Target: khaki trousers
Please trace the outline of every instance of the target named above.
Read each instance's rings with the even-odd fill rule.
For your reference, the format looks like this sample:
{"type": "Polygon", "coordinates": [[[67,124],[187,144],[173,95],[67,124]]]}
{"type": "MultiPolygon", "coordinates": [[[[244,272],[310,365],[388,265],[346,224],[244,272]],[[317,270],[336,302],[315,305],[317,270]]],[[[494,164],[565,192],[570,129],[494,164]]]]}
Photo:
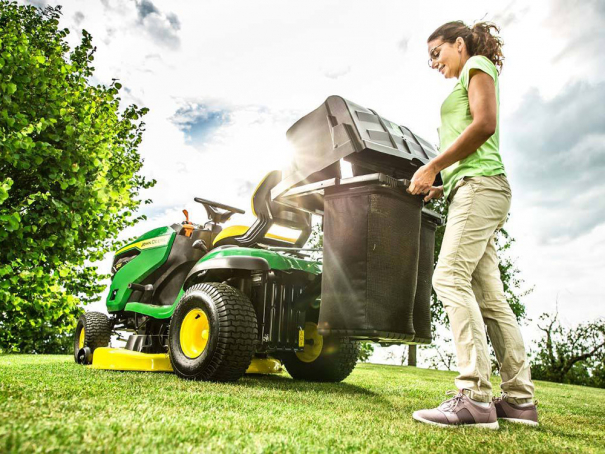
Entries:
{"type": "Polygon", "coordinates": [[[499,271],[495,240],[497,230],[504,225],[510,207],[511,191],[505,175],[467,177],[458,182],[452,193],[446,228],[438,262],[433,277],[433,286],[449,317],[457,356],[459,375],[455,381],[457,389],[466,389],[472,399],[488,402],[492,399],[492,387],[490,382],[491,368],[485,325],[498,360],[502,379],[501,387],[511,400],[521,403],[533,401],[534,389],[530,374],[530,367],[517,321],[505,297],[499,271]]]}

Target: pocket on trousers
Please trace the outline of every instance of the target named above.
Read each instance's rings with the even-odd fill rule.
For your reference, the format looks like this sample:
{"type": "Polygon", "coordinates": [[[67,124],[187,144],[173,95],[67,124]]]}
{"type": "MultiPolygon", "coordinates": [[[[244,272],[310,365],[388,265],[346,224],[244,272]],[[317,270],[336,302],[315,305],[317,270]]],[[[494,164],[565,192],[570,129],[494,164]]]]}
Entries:
{"type": "Polygon", "coordinates": [[[475,189],[485,184],[485,176],[467,176],[463,178],[463,179],[467,185],[469,185],[475,189]]]}
{"type": "Polygon", "coordinates": [[[482,186],[481,181],[482,176],[475,176],[471,177],[467,176],[462,179],[463,183],[461,186],[467,187],[468,189],[474,193],[478,191],[482,186]]]}
{"type": "Polygon", "coordinates": [[[451,203],[459,190],[461,188],[468,185],[468,181],[466,178],[468,177],[464,177],[457,181],[452,190],[447,200],[451,203]]]}

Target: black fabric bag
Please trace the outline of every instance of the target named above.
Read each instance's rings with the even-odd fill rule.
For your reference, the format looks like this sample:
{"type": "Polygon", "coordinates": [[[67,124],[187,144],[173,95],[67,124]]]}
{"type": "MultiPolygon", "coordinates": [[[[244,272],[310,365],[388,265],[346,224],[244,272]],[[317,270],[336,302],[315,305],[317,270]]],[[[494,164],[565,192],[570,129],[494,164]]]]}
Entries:
{"type": "Polygon", "coordinates": [[[441,218],[435,213],[423,210],[422,215],[418,271],[418,276],[414,306],[413,316],[413,320],[415,335],[413,343],[426,344],[432,342],[431,320],[430,301],[431,303],[432,280],[434,265],[435,234],[437,225],[441,225],[441,218]]]}
{"type": "Polygon", "coordinates": [[[319,331],[321,335],[334,334],[364,339],[410,341],[414,338],[413,309],[418,273],[422,197],[407,194],[403,188],[393,188],[377,185],[372,185],[349,189],[332,188],[326,191],[324,210],[324,253],[321,308],[319,318],[319,331]]]}

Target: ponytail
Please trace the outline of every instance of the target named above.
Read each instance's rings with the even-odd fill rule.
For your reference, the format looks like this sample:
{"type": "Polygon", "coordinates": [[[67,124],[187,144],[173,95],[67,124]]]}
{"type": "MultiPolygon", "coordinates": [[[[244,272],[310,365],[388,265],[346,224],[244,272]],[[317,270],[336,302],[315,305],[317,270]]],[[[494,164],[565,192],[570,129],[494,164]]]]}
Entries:
{"type": "Polygon", "coordinates": [[[487,57],[497,67],[499,74],[503,66],[504,57],[502,51],[503,41],[498,35],[500,29],[496,24],[489,22],[478,22],[470,28],[461,21],[455,21],[444,24],[432,33],[428,39],[427,42],[440,38],[445,42],[454,43],[459,36],[464,40],[469,56],[480,55],[487,57]]]}
{"type": "Polygon", "coordinates": [[[501,31],[494,23],[488,22],[478,22],[471,28],[473,44],[473,51],[472,55],[482,55],[488,58],[498,68],[498,72],[501,72],[504,59],[502,52],[503,41],[497,34],[501,31]]]}

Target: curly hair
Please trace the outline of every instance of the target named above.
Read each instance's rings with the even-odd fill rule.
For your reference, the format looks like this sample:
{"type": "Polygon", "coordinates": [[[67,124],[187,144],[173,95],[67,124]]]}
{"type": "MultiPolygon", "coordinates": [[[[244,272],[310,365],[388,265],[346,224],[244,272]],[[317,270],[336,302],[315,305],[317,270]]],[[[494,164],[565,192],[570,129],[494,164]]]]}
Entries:
{"type": "Polygon", "coordinates": [[[495,64],[500,74],[503,66],[504,58],[502,51],[503,41],[498,35],[500,28],[495,24],[491,22],[477,22],[471,28],[461,21],[453,21],[445,24],[436,29],[429,37],[427,42],[440,38],[445,42],[454,43],[459,36],[464,40],[469,56],[482,55],[486,57],[495,64]]]}

